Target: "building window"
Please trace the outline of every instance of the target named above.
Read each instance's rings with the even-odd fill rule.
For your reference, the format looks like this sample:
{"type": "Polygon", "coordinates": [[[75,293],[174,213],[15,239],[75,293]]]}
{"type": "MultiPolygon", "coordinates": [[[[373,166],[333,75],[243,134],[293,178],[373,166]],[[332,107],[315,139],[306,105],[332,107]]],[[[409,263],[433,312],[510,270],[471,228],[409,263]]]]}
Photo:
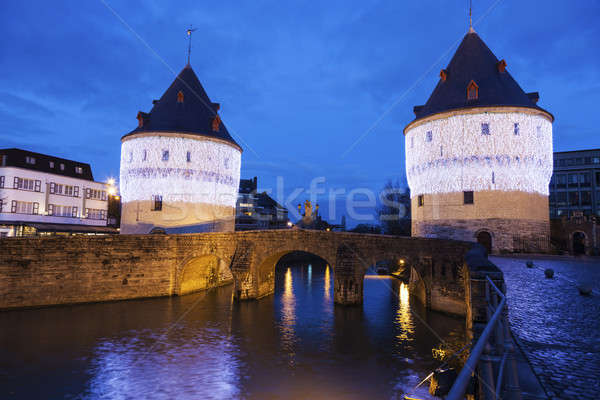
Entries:
{"type": "Polygon", "coordinates": [[[69,206],[57,205],[49,204],[48,207],[48,215],[56,216],[61,217],[75,217],[77,213],[77,207],[69,206]]]}
{"type": "Polygon", "coordinates": [[[152,198],[152,211],[161,211],[162,209],[162,195],[153,195],[152,198]]]}
{"type": "Polygon", "coordinates": [[[419,195],[418,198],[418,206],[420,207],[424,205],[424,195],[419,195]]]}
{"type": "Polygon", "coordinates": [[[474,100],[478,99],[478,85],[474,82],[476,81],[471,80],[467,87],[467,99],[470,100],[474,100]]]}
{"type": "Polygon", "coordinates": [[[557,183],[557,188],[566,188],[567,182],[567,175],[565,174],[558,174],[557,177],[556,181],[557,183]]]}
{"type": "Polygon", "coordinates": [[[576,188],[578,185],[578,174],[574,174],[568,174],[568,187],[571,188],[576,188]]]}
{"type": "Polygon", "coordinates": [[[466,204],[474,204],[474,192],[472,191],[464,191],[463,194],[463,203],[466,204]]]}
{"type": "Polygon", "coordinates": [[[73,197],[79,197],[79,188],[78,186],[74,186],[73,189],[73,197]]]}
{"type": "Polygon", "coordinates": [[[4,188],[5,177],[4,176],[0,176],[0,188],[4,188]]]}
{"type": "Polygon", "coordinates": [[[168,161],[169,159],[169,150],[163,150],[162,155],[162,161],[168,161]]]}
{"type": "Polygon", "coordinates": [[[536,129],[537,136],[540,137],[542,133],[541,130],[541,126],[537,126],[536,129]]]}
{"type": "Polygon", "coordinates": [[[569,205],[570,207],[579,206],[579,199],[580,197],[579,192],[575,191],[573,192],[569,192],[568,196],[569,200],[569,205]]]}
{"type": "Polygon", "coordinates": [[[65,167],[64,163],[60,163],[60,164],[59,166],[61,171],[64,171],[65,167]]]}
{"type": "Polygon", "coordinates": [[[567,205],[567,192],[557,192],[556,195],[556,205],[559,206],[566,207],[567,205]]]}
{"type": "Polygon", "coordinates": [[[565,159],[561,159],[558,161],[558,165],[561,167],[565,167],[566,165],[566,161],[565,159]]]}
{"type": "Polygon", "coordinates": [[[28,179],[24,178],[14,177],[14,179],[13,188],[23,190],[40,192],[41,190],[41,181],[39,180],[28,179]]]}
{"type": "Polygon", "coordinates": [[[187,162],[191,162],[191,152],[189,151],[187,151],[186,156],[186,160],[187,162]]]}
{"type": "Polygon", "coordinates": [[[590,173],[586,173],[588,172],[584,173],[580,173],[579,180],[580,187],[590,187],[591,185],[591,178],[590,173]]]}
{"type": "Polygon", "coordinates": [[[36,159],[35,158],[30,156],[26,156],[25,160],[27,164],[34,165],[35,165],[36,161],[36,159]]]}
{"type": "Polygon", "coordinates": [[[82,174],[83,172],[83,168],[79,166],[75,167],[75,170],[77,174],[82,174]]]}
{"type": "Polygon", "coordinates": [[[481,134],[484,135],[490,135],[489,123],[482,123],[481,126],[481,134]]]}
{"type": "Polygon", "coordinates": [[[55,164],[53,161],[49,161],[49,166],[50,168],[54,168],[55,164]]]}
{"type": "Polygon", "coordinates": [[[133,162],[133,153],[132,150],[129,154],[129,163],[133,162]]]}
{"type": "Polygon", "coordinates": [[[182,91],[179,91],[177,94],[177,102],[179,103],[183,103],[184,101],[184,95],[182,91]]]}
{"type": "Polygon", "coordinates": [[[85,217],[86,219],[105,220],[106,218],[106,210],[105,210],[86,208],[85,211],[85,217]]]}
{"type": "Polygon", "coordinates": [[[146,161],[147,159],[147,150],[145,149],[144,148],[143,153],[142,161],[146,161]]]}
{"type": "Polygon", "coordinates": [[[514,135],[519,135],[519,123],[514,123],[514,135]]]}
{"type": "Polygon", "coordinates": [[[3,201],[4,200],[0,199],[0,213],[3,212],[3,201]]]}
{"type": "Polygon", "coordinates": [[[426,140],[427,142],[431,142],[432,140],[432,131],[427,131],[426,134],[426,140]]]}
{"type": "Polygon", "coordinates": [[[11,212],[19,214],[38,214],[39,208],[39,203],[35,202],[29,202],[19,201],[13,200],[11,206],[11,212]]]}
{"type": "Polygon", "coordinates": [[[583,206],[591,206],[592,202],[591,193],[591,191],[582,191],[581,194],[580,199],[582,207],[583,206]]]}
{"type": "Polygon", "coordinates": [[[88,188],[86,188],[86,197],[87,199],[98,200],[106,200],[106,191],[88,188]]]}
{"type": "Polygon", "coordinates": [[[414,146],[414,138],[415,137],[411,136],[410,141],[410,148],[413,148],[414,146]]]}

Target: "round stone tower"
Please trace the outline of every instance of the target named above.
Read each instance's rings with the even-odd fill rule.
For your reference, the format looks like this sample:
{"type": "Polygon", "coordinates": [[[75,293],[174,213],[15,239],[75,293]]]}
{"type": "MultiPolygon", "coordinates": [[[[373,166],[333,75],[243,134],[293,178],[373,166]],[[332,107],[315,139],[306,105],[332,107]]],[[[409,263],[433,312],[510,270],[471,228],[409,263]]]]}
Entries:
{"type": "Polygon", "coordinates": [[[229,231],[234,229],[235,208],[239,184],[242,149],[229,134],[218,113],[219,104],[211,102],[189,63],[180,73],[159,100],[155,100],[151,113],[138,112],[138,127],[121,138],[120,185],[122,204],[121,233],[182,233],[216,231],[229,231]]]}
{"type": "Polygon", "coordinates": [[[462,41],[446,69],[441,70],[439,82],[425,105],[414,107],[416,118],[404,128],[407,178],[411,192],[412,232],[414,236],[437,237],[480,242],[491,251],[547,250],[549,229],[548,187],[553,168],[552,131],[553,116],[537,105],[539,93],[525,93],[509,73],[505,60],[498,60],[476,33],[471,28],[462,41]]]}

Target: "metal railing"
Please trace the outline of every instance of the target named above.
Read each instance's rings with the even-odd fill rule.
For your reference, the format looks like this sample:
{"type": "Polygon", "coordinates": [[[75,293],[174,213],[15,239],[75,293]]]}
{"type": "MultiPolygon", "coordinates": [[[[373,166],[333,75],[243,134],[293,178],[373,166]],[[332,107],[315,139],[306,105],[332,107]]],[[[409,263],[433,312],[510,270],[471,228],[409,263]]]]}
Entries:
{"type": "Polygon", "coordinates": [[[467,388],[473,376],[477,377],[479,382],[478,399],[499,399],[502,393],[504,399],[521,399],[521,395],[513,343],[511,337],[508,321],[508,314],[505,295],[494,283],[489,276],[486,276],[485,285],[487,323],[484,329],[472,350],[470,355],[452,387],[446,399],[451,400],[464,399],[467,388]],[[495,370],[497,372],[496,379],[493,378],[495,370]]]}

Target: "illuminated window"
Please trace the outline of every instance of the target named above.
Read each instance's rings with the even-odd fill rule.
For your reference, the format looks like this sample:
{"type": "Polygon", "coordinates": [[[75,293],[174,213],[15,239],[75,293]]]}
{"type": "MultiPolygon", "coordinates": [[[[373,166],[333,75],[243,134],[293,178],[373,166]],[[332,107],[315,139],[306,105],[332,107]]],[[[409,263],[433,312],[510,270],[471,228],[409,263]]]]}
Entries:
{"type": "Polygon", "coordinates": [[[419,195],[418,198],[418,206],[420,207],[424,205],[424,195],[419,195]]]}
{"type": "Polygon", "coordinates": [[[519,123],[514,123],[514,135],[519,135],[519,123]]]}
{"type": "Polygon", "coordinates": [[[31,165],[35,165],[36,161],[36,159],[34,157],[28,156],[26,158],[26,163],[31,165]]]}
{"type": "Polygon", "coordinates": [[[427,131],[426,134],[426,140],[427,142],[431,142],[432,140],[432,131],[427,131]]]}
{"type": "Polygon", "coordinates": [[[152,206],[151,210],[154,211],[161,211],[162,209],[162,195],[153,195],[152,198],[152,206]]]}
{"type": "Polygon", "coordinates": [[[464,191],[463,194],[463,203],[466,204],[474,204],[474,192],[472,191],[464,191]]]}
{"type": "Polygon", "coordinates": [[[75,167],[75,170],[77,174],[82,174],[83,172],[83,168],[79,166],[75,167]]]}
{"type": "Polygon", "coordinates": [[[179,91],[177,95],[177,102],[179,103],[183,103],[184,101],[184,95],[182,91],[179,91]]]}
{"type": "Polygon", "coordinates": [[[474,100],[478,99],[478,86],[472,79],[471,81],[467,87],[467,99],[470,100],[474,100]]]}
{"type": "Polygon", "coordinates": [[[481,126],[481,134],[484,135],[490,135],[489,123],[482,123],[481,126]]]}
{"type": "Polygon", "coordinates": [[[169,150],[163,150],[162,155],[162,160],[164,161],[168,161],[169,159],[169,150]]]}
{"type": "Polygon", "coordinates": [[[66,166],[62,163],[61,162],[59,166],[61,171],[64,171],[65,167],[66,166]]]}
{"type": "Polygon", "coordinates": [[[49,161],[49,166],[50,168],[54,168],[55,165],[53,161],[49,161]]]}

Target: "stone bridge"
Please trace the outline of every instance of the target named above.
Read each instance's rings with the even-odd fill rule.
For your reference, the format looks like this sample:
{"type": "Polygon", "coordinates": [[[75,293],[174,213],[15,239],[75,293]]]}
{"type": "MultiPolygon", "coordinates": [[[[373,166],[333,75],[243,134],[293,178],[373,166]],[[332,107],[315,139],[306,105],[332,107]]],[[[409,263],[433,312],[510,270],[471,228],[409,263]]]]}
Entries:
{"type": "Polygon", "coordinates": [[[449,240],[301,230],[272,230],[240,232],[168,235],[139,235],[8,238],[0,240],[0,309],[163,296],[180,295],[233,282],[235,299],[242,300],[258,299],[274,292],[276,263],[286,254],[296,251],[308,252],[322,258],[332,267],[334,278],[334,297],[336,304],[362,304],[364,275],[367,269],[379,261],[386,261],[411,268],[410,288],[430,309],[466,316],[468,302],[465,297],[468,293],[465,254],[474,244],[449,240]]]}

